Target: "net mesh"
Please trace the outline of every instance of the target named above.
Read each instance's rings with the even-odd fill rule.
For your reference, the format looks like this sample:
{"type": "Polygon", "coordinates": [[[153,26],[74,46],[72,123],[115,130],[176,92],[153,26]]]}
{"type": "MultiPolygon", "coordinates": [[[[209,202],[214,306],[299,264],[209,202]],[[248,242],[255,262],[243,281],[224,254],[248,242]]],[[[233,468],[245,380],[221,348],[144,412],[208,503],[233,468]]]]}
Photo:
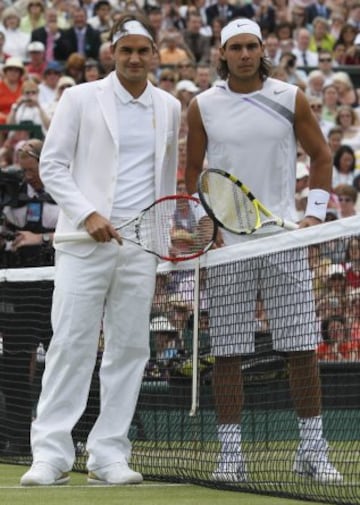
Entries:
{"type": "MultiPolygon", "coordinates": [[[[129,434],[133,444],[131,465],[148,479],[191,482],[221,488],[338,503],[360,504],[360,235],[357,216],[307,229],[259,238],[249,237],[242,244],[212,251],[200,259],[198,308],[194,316],[195,273],[199,260],[175,265],[164,263],[159,266],[150,327],[151,357],[146,367],[138,405],[129,434]],[[315,340],[321,381],[323,438],[320,418],[316,416],[317,389],[314,368],[305,357],[315,340]],[[193,360],[194,333],[197,338],[198,364],[195,383],[193,360]],[[196,408],[195,415],[189,416],[193,404],[196,408]]],[[[53,269],[48,268],[3,270],[0,286],[0,329],[2,333],[0,399],[0,461],[30,464],[29,435],[30,417],[35,416],[46,349],[51,339],[50,312],[53,269]]],[[[86,471],[86,440],[99,410],[99,370],[104,336],[100,334],[97,365],[94,371],[87,408],[72,431],[77,457],[74,470],[86,471]]]]}

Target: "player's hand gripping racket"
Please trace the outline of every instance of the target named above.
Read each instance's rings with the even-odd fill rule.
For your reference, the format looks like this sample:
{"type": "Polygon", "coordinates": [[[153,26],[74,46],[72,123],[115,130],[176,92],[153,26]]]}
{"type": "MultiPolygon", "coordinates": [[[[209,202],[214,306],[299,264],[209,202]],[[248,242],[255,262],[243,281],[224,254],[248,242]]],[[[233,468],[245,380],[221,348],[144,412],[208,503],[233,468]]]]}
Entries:
{"type": "Polygon", "coordinates": [[[250,234],[260,228],[270,225],[276,225],[284,228],[288,230],[294,230],[298,228],[298,225],[275,215],[263,205],[241,181],[231,174],[219,169],[208,169],[201,173],[198,184],[198,191],[200,199],[208,215],[222,227],[227,230],[236,234],[250,234]]]}
{"type": "MultiPolygon", "coordinates": [[[[198,257],[207,252],[213,244],[216,237],[217,229],[216,223],[208,217],[198,198],[186,195],[171,195],[159,199],[142,211],[135,217],[116,228],[120,233],[123,240],[130,241],[162,259],[169,261],[184,261],[198,257]]],[[[55,234],[54,243],[90,241],[94,240],[86,231],[59,234],[55,234]]]]}

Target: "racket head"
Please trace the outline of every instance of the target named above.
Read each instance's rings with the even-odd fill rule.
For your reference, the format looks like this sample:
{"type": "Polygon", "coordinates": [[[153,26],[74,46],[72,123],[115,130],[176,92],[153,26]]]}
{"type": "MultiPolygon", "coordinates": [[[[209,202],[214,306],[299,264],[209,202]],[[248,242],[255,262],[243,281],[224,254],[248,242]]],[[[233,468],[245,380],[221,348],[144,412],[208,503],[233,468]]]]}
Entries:
{"type": "Polygon", "coordinates": [[[198,189],[199,197],[203,206],[210,217],[217,222],[219,226],[235,234],[251,234],[262,226],[259,209],[255,203],[256,199],[249,189],[238,179],[228,172],[218,169],[209,168],[202,172],[199,178],[198,185],[198,189]]]}
{"type": "Polygon", "coordinates": [[[217,231],[217,224],[209,218],[199,199],[189,195],[170,195],[158,199],[150,206],[142,211],[139,216],[135,228],[136,238],[138,242],[145,250],[154,254],[163,260],[175,262],[185,261],[196,258],[207,252],[215,242],[217,231]]]}

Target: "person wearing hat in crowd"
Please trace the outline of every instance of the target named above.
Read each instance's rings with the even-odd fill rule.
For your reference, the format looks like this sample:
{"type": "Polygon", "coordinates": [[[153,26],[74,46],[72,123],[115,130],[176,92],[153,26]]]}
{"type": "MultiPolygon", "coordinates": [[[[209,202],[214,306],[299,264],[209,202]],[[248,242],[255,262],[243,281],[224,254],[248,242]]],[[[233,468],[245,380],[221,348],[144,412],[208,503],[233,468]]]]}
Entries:
{"type": "Polygon", "coordinates": [[[41,155],[40,174],[45,186],[61,209],[56,234],[83,230],[89,234],[89,241],[56,243],[57,261],[52,317],[53,335],[48,350],[36,418],[32,424],[31,435],[33,458],[32,467],[21,477],[21,484],[25,486],[66,484],[75,459],[72,431],[86,406],[98,345],[100,330],[103,321],[105,343],[99,375],[101,383],[100,413],[86,440],[88,483],[120,485],[141,483],[143,476],[129,467],[131,445],[128,434],[135,411],[145,366],[149,358],[149,320],[156,279],[157,258],[122,238],[115,226],[134,216],[156,199],[175,192],[178,147],[177,143],[181,109],[179,102],[171,95],[152,85],[147,78],[155,50],[155,34],[147,18],[137,13],[125,13],[114,25],[111,34],[111,46],[116,69],[104,79],[71,87],[64,92],[50,125],[41,155]]]}
{"type": "Polygon", "coordinates": [[[73,26],[65,31],[65,37],[68,43],[70,53],[76,53],[80,54],[86,58],[98,59],[99,50],[101,43],[100,33],[98,29],[93,28],[87,21],[87,14],[84,7],[76,7],[73,12],[73,26]]]}
{"type": "Polygon", "coordinates": [[[6,61],[3,67],[3,76],[0,82],[0,124],[5,124],[9,113],[10,113],[12,105],[18,100],[22,92],[22,82],[25,71],[24,65],[20,59],[15,57],[9,57],[6,61]]]}
{"type": "Polygon", "coordinates": [[[56,93],[55,98],[53,102],[49,103],[45,110],[47,115],[51,121],[52,118],[55,112],[56,108],[63,93],[67,88],[77,85],[75,81],[72,77],[68,76],[61,76],[58,81],[56,87],[56,93]]]}
{"type": "Polygon", "coordinates": [[[25,61],[27,54],[27,48],[30,41],[30,37],[28,33],[23,32],[20,28],[20,16],[16,8],[11,6],[4,9],[2,16],[2,25],[1,30],[5,35],[4,51],[11,56],[19,58],[23,61],[25,61]]]}
{"type": "Polygon", "coordinates": [[[179,81],[178,81],[175,87],[175,95],[181,103],[182,109],[186,111],[191,100],[194,96],[200,90],[192,80],[184,79],[179,81]]]}
{"type": "Polygon", "coordinates": [[[63,73],[63,67],[60,63],[56,61],[48,62],[43,75],[43,79],[39,85],[39,101],[45,108],[54,101],[56,94],[56,90],[57,84],[60,78],[63,73]]]}
{"type": "Polygon", "coordinates": [[[31,78],[36,79],[40,82],[42,80],[44,72],[46,67],[45,52],[45,47],[43,43],[38,41],[29,43],[28,49],[29,61],[25,65],[27,76],[31,78]]]}
{"type": "MultiPolygon", "coordinates": [[[[233,173],[248,186],[264,205],[291,222],[297,219],[294,199],[296,172],[297,139],[309,157],[309,193],[304,217],[299,224],[302,229],[324,222],[331,184],[331,154],[304,93],[296,86],[269,77],[270,65],[265,58],[261,32],[258,24],[246,18],[231,21],[221,31],[220,61],[218,71],[222,82],[193,98],[188,110],[187,168],[185,177],[188,193],[196,193],[198,178],[203,168],[205,156],[209,165],[226,170],[232,169],[233,173]]],[[[310,269],[305,267],[307,260],[306,250],[299,249],[296,261],[293,250],[283,253],[279,268],[265,256],[259,261],[244,262],[244,274],[239,273],[239,282],[234,287],[233,278],[223,281],[224,297],[228,284],[234,304],[219,304],[215,297],[209,300],[210,333],[215,361],[213,373],[213,386],[221,451],[213,476],[214,480],[244,482],[249,479],[247,463],[242,441],[243,382],[241,368],[241,355],[255,352],[254,331],[254,311],[248,309],[255,306],[259,291],[268,318],[274,349],[287,353],[292,398],[298,419],[300,442],[294,459],[293,470],[298,475],[311,477],[320,483],[340,483],[343,478],[328,458],[328,444],[324,436],[321,409],[321,389],[316,351],[318,340],[310,269]],[[286,305],[279,304],[279,288],[286,305]],[[297,282],[301,262],[302,283],[297,282]],[[274,283],[274,276],[281,276],[280,284],[274,283]],[[300,296],[303,303],[296,303],[300,296]]],[[[224,246],[245,241],[249,239],[223,230],[224,246]]],[[[275,226],[272,231],[267,227],[265,233],[286,233],[275,226]]],[[[209,286],[212,280],[209,272],[209,286]]]]}

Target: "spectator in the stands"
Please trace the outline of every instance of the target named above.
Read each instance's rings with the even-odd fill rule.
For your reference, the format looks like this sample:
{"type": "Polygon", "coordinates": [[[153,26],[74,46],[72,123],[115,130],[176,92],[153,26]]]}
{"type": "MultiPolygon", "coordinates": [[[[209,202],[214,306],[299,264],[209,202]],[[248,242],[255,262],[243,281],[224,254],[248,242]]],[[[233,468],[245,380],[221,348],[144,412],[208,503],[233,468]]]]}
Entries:
{"type": "Polygon", "coordinates": [[[339,214],[339,218],[344,218],[354,216],[357,214],[356,205],[358,193],[355,187],[351,184],[340,184],[334,187],[334,191],[338,198],[340,210],[339,214]]]}
{"type": "Polygon", "coordinates": [[[100,73],[102,77],[104,77],[109,74],[113,69],[114,71],[114,60],[112,56],[111,47],[111,43],[112,42],[109,41],[102,43],[99,49],[99,59],[98,57],[100,68],[100,73]]]}
{"type": "Polygon", "coordinates": [[[272,64],[274,66],[278,65],[280,61],[280,59],[282,52],[280,48],[280,43],[279,39],[275,33],[271,33],[265,38],[264,43],[265,53],[267,58],[272,64]]]}
{"type": "Polygon", "coordinates": [[[193,80],[195,79],[196,71],[196,66],[194,62],[191,58],[187,58],[181,61],[180,61],[176,68],[178,75],[178,80],[193,80]]]}
{"type": "Polygon", "coordinates": [[[217,0],[216,2],[209,6],[205,9],[207,21],[207,25],[211,26],[214,19],[218,18],[222,19],[226,23],[231,20],[241,15],[239,9],[235,3],[229,2],[229,0],[217,0]]]}
{"type": "Polygon", "coordinates": [[[0,26],[0,31],[4,32],[5,38],[4,51],[11,56],[20,58],[24,62],[27,56],[27,48],[30,41],[30,35],[20,29],[20,24],[21,18],[15,7],[11,6],[4,9],[2,16],[2,26],[0,26]]]}
{"type": "Polygon", "coordinates": [[[341,71],[336,71],[333,77],[333,83],[336,87],[338,91],[338,100],[340,105],[349,105],[354,108],[360,107],[360,94],[358,89],[354,85],[350,77],[347,72],[341,71]]]}
{"type": "Polygon", "coordinates": [[[89,58],[85,61],[84,76],[84,80],[85,82],[89,82],[97,80],[101,77],[99,64],[97,60],[89,58]]]}
{"type": "Polygon", "coordinates": [[[48,63],[54,60],[61,62],[66,61],[71,51],[65,35],[65,30],[59,27],[58,21],[58,17],[56,9],[51,7],[45,11],[46,25],[36,29],[31,32],[31,42],[38,41],[43,43],[45,47],[45,58],[48,63]]]}
{"type": "Polygon", "coordinates": [[[63,68],[61,64],[56,61],[53,61],[48,63],[45,69],[42,81],[39,85],[39,103],[45,107],[55,99],[56,91],[56,87],[61,75],[63,74],[63,68]]]}
{"type": "Polygon", "coordinates": [[[334,126],[328,133],[327,140],[328,138],[328,143],[333,156],[335,155],[341,145],[342,140],[343,136],[343,131],[341,127],[339,126],[334,126]]]}
{"type": "Polygon", "coordinates": [[[346,144],[342,144],[335,153],[333,161],[333,168],[332,187],[334,188],[341,184],[352,185],[354,177],[355,167],[356,163],[355,152],[350,146],[346,144]]]}
{"type": "Polygon", "coordinates": [[[310,49],[311,35],[310,31],[305,28],[299,28],[295,38],[296,44],[295,48],[292,51],[296,58],[296,65],[302,67],[317,67],[318,63],[318,56],[317,52],[310,49]]]}
{"type": "Polygon", "coordinates": [[[332,123],[334,128],[336,121],[336,117],[338,109],[338,95],[336,87],[332,84],[328,84],[323,87],[322,92],[323,101],[322,118],[327,121],[332,123]]]}
{"type": "Polygon", "coordinates": [[[319,360],[333,362],[354,361],[358,359],[358,347],[356,343],[349,339],[347,327],[347,322],[345,316],[331,316],[331,317],[324,319],[321,324],[321,333],[323,341],[318,345],[317,352],[319,360]]]}
{"type": "Polygon", "coordinates": [[[88,23],[93,29],[97,30],[100,34],[101,41],[104,42],[107,40],[113,23],[111,15],[111,9],[112,11],[111,3],[107,0],[98,0],[94,6],[94,15],[88,19],[88,23]]]}
{"type": "Polygon", "coordinates": [[[61,76],[58,81],[56,86],[56,90],[55,99],[50,103],[48,105],[45,110],[46,110],[47,117],[48,115],[50,122],[53,116],[57,105],[65,89],[66,89],[73,86],[77,84],[76,83],[72,77],[68,76],[61,76]]]}
{"type": "Polygon", "coordinates": [[[320,17],[316,17],[312,23],[312,34],[310,40],[309,49],[317,53],[322,49],[329,51],[332,51],[334,44],[336,40],[330,32],[329,28],[329,24],[326,18],[320,17]]]}
{"type": "Polygon", "coordinates": [[[0,124],[5,124],[9,113],[13,104],[15,103],[20,96],[22,91],[22,82],[25,70],[23,63],[19,58],[13,57],[9,57],[3,66],[3,75],[0,81],[0,124]]]}
{"type": "Polygon", "coordinates": [[[322,73],[325,80],[324,85],[332,84],[333,79],[334,75],[332,51],[329,51],[321,48],[318,52],[318,68],[322,73]]]}
{"type": "Polygon", "coordinates": [[[212,86],[211,72],[210,65],[206,64],[199,63],[196,68],[196,72],[194,81],[197,87],[199,88],[199,92],[204,91],[208,89],[212,86]]]}
{"type": "Polygon", "coordinates": [[[329,20],[331,13],[331,9],[327,5],[325,0],[311,0],[309,4],[305,8],[305,20],[307,25],[312,25],[314,20],[319,17],[326,19],[324,20],[329,20]]]}
{"type": "Polygon", "coordinates": [[[175,88],[177,80],[177,75],[175,71],[169,68],[166,68],[161,71],[159,78],[158,86],[168,92],[174,94],[175,92],[175,88]]]}
{"type": "Polygon", "coordinates": [[[186,28],[183,35],[184,37],[184,41],[189,48],[191,52],[194,56],[196,62],[202,62],[209,63],[210,59],[210,41],[209,37],[202,35],[200,31],[202,24],[201,16],[196,13],[190,13],[187,19],[186,28]]]}
{"type": "Polygon", "coordinates": [[[65,64],[65,74],[73,78],[77,84],[84,82],[84,78],[85,66],[86,60],[84,56],[78,53],[72,53],[68,58],[65,64]]]}
{"type": "Polygon", "coordinates": [[[24,122],[29,122],[40,127],[43,135],[45,136],[50,123],[50,120],[44,109],[39,101],[39,88],[38,83],[27,78],[22,85],[22,94],[12,106],[6,122],[9,124],[20,124],[24,122]]]}
{"type": "Polygon", "coordinates": [[[25,65],[26,73],[28,77],[36,80],[41,81],[46,67],[45,52],[45,47],[43,43],[38,41],[30,42],[28,49],[29,61],[25,65]]]}
{"type": "Polygon", "coordinates": [[[189,50],[185,49],[181,34],[178,30],[171,30],[173,31],[168,31],[160,43],[159,46],[160,64],[163,65],[175,66],[181,61],[192,55],[189,54],[189,50]]]}
{"type": "Polygon", "coordinates": [[[346,54],[348,50],[352,48],[354,44],[355,38],[358,32],[357,28],[347,22],[346,22],[341,29],[339,36],[336,42],[336,43],[340,43],[344,45],[345,51],[346,54]]]}
{"type": "Polygon", "coordinates": [[[67,30],[66,29],[65,35],[69,48],[69,53],[77,53],[89,58],[98,59],[99,50],[101,43],[100,32],[91,26],[91,24],[87,22],[87,17],[86,10],[82,7],[78,7],[74,9],[72,17],[73,19],[73,26],[67,30]]]}
{"type": "Polygon", "coordinates": [[[27,0],[26,14],[21,17],[20,26],[21,31],[25,32],[30,34],[32,31],[45,25],[45,17],[44,13],[46,8],[43,0],[27,0]]]}
{"type": "Polygon", "coordinates": [[[351,288],[360,288],[360,237],[351,237],[348,242],[346,251],[345,260],[345,266],[347,285],[351,288]]]}
{"type": "Polygon", "coordinates": [[[360,124],[359,117],[354,108],[349,105],[342,105],[338,107],[338,109],[335,118],[335,124],[341,127],[343,135],[342,139],[342,143],[346,144],[356,150],[360,148],[360,124]]]}

